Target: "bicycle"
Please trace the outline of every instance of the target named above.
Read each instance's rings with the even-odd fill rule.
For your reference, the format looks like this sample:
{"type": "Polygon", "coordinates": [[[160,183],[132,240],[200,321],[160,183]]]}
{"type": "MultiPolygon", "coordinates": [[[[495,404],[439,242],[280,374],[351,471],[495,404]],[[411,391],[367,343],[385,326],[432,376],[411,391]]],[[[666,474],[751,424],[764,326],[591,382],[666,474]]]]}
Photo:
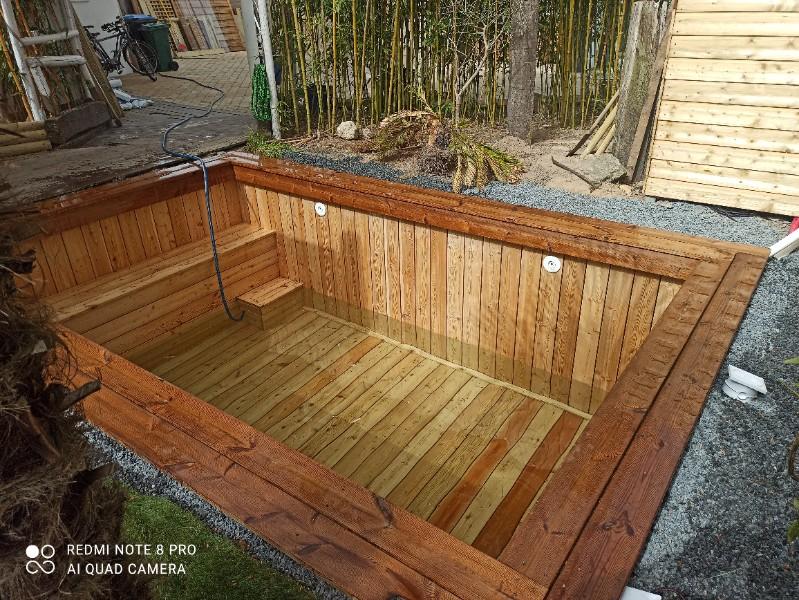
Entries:
{"type": "Polygon", "coordinates": [[[146,75],[154,82],[157,78],[157,55],[154,49],[148,44],[132,37],[127,26],[120,17],[113,22],[101,25],[102,31],[112,34],[102,38],[100,32],[92,32],[93,26],[84,27],[94,50],[107,74],[113,71],[120,73],[124,69],[121,61],[122,57],[133,71],[142,75],[146,75]],[[112,55],[108,54],[101,42],[115,38],[115,45],[112,55]]]}

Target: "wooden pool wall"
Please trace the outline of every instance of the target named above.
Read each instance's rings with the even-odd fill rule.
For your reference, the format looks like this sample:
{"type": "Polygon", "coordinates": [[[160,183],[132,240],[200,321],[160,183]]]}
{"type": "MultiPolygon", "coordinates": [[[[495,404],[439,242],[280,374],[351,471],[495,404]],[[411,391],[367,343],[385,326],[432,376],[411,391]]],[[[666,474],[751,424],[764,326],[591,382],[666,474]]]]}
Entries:
{"type": "MultiPolygon", "coordinates": [[[[574,338],[573,375],[579,352],[601,365],[604,347],[619,347],[613,385],[585,432],[532,511],[527,514],[496,561],[274,441],[67,329],[63,331],[79,363],[78,379],[102,377],[104,389],[85,404],[89,418],[346,591],[360,597],[418,596],[467,597],[618,597],[642,547],[703,402],[767,260],[763,249],[516,207],[272,161],[234,154],[217,161],[212,170],[218,207],[226,206],[229,227],[275,227],[274,250],[264,251],[263,278],[295,275],[311,289],[309,302],[416,343],[437,351],[493,372],[525,383],[529,364],[530,390],[551,372],[535,363],[536,346],[517,355],[518,334],[514,336],[512,356],[500,321],[482,318],[483,307],[516,305],[516,325],[531,285],[511,285],[518,250],[520,284],[525,256],[553,254],[564,259],[559,285],[543,285],[539,268],[536,309],[521,314],[557,324],[539,339],[546,339],[545,362],[562,360],[557,340],[574,338]],[[253,516],[260,508],[233,503],[228,493],[240,486],[278,486],[271,496],[264,487],[258,498],[291,516],[291,527],[267,525],[253,516]],[[446,270],[446,282],[432,259],[445,251],[449,264],[457,264],[463,240],[463,297],[469,276],[484,282],[499,274],[499,285],[470,295],[474,306],[451,311],[460,290],[458,269],[446,270]],[[640,331],[645,336],[650,305],[654,326],[631,359],[624,353],[628,325],[602,337],[602,323],[621,313],[644,316],[640,331]],[[323,228],[305,216],[310,201],[324,201],[340,210],[341,250],[334,263],[335,216],[323,228]],[[221,460],[243,470],[244,485],[228,467],[215,476],[226,482],[221,489],[192,474],[221,460]],[[629,282],[631,303],[607,300],[611,277],[629,282]],[[381,277],[365,287],[358,265],[373,265],[381,277]],[[557,315],[578,325],[569,335],[560,332],[552,288],[557,288],[557,315]],[[357,223],[367,215],[369,238],[368,259],[357,223]],[[583,320],[591,342],[585,352],[578,340],[583,320]],[[424,290],[425,256],[430,251],[430,289],[424,290]],[[304,507],[327,520],[323,534],[304,507]],[[390,248],[398,251],[399,265],[388,265],[390,248]],[[662,299],[670,284],[677,293],[670,303],[662,299]],[[467,258],[467,243],[481,259],[467,258]],[[481,348],[481,339],[503,340],[481,348]]],[[[198,225],[183,231],[178,204],[196,203],[201,182],[195,169],[185,167],[57,199],[43,206],[38,223],[44,231],[27,241],[43,258],[39,285],[45,294],[59,293],[147,260],[143,237],[176,247],[204,241],[198,225]],[[134,213],[143,252],[129,249],[121,214],[134,213]],[[93,245],[106,248],[108,263],[95,263],[93,245]],[[68,239],[77,240],[79,249],[68,252],[68,239]],[[75,259],[84,271],[76,276],[75,259]]],[[[209,288],[207,302],[180,308],[169,302],[154,311],[150,322],[170,325],[143,328],[149,341],[219,306],[218,297],[209,288]]],[[[591,411],[595,376],[588,393],[585,380],[569,386],[584,389],[574,396],[591,411]]],[[[559,370],[546,384],[553,395],[562,387],[559,370]]],[[[136,339],[117,348],[124,352],[148,340],[136,339]]]]}

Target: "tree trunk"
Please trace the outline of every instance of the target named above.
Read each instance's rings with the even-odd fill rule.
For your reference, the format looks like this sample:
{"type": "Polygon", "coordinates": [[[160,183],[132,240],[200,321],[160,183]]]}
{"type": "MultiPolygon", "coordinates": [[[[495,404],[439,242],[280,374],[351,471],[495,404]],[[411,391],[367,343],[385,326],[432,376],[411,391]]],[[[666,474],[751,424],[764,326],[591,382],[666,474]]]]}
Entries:
{"type": "Polygon", "coordinates": [[[510,74],[507,113],[507,127],[512,135],[530,141],[532,136],[531,119],[534,112],[534,99],[538,37],[539,7],[540,0],[518,0],[513,12],[509,50],[510,74]]]}

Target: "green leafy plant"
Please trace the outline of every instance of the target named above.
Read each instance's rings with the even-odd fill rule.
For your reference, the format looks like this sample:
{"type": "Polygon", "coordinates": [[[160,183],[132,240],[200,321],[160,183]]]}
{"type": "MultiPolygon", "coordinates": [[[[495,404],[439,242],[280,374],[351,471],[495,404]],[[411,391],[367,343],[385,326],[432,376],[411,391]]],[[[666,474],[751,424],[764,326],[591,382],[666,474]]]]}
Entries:
{"type": "Polygon", "coordinates": [[[251,131],[248,135],[246,149],[251,152],[267,158],[282,158],[288,152],[292,150],[291,146],[283,141],[272,138],[264,133],[256,131],[251,131]]]}

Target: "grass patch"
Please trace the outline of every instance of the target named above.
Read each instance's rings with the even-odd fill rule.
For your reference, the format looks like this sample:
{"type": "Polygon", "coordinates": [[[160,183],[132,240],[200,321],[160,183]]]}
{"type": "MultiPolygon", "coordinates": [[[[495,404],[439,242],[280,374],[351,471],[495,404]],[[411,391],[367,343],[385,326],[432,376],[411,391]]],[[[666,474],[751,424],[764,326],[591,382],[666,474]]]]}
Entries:
{"type": "Polygon", "coordinates": [[[256,131],[250,131],[247,138],[246,149],[251,152],[267,158],[281,158],[292,149],[290,145],[280,140],[277,140],[263,133],[256,131]]]}
{"type": "Polygon", "coordinates": [[[173,557],[171,562],[183,562],[187,574],[155,577],[151,584],[155,597],[160,600],[196,600],[218,599],[232,600],[245,599],[306,600],[314,597],[308,590],[295,581],[258,561],[229,539],[214,533],[195,516],[163,498],[146,496],[130,491],[123,524],[123,540],[129,543],[156,544],[194,544],[198,549],[194,556],[173,557]]]}

